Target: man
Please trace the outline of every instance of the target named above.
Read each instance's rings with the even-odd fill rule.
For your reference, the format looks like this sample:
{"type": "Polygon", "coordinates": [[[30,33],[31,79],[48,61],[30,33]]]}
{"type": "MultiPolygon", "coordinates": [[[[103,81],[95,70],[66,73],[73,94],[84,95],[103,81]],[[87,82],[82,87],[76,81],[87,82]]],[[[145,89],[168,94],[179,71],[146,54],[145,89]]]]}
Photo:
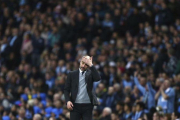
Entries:
{"type": "Polygon", "coordinates": [[[41,120],[41,115],[39,114],[35,114],[33,118],[33,120],[41,120]]]}
{"type": "Polygon", "coordinates": [[[143,95],[143,99],[142,100],[145,104],[148,109],[149,110],[154,107],[155,107],[155,101],[154,99],[156,92],[153,88],[150,82],[151,81],[147,81],[146,83],[146,79],[145,76],[139,75],[139,78],[138,76],[137,78],[138,74],[136,71],[134,74],[134,82],[136,86],[143,95]]]}
{"type": "Polygon", "coordinates": [[[111,115],[112,111],[110,107],[105,107],[103,110],[100,120],[110,120],[111,119],[111,115]]]}
{"type": "Polygon", "coordinates": [[[157,100],[158,100],[157,106],[163,107],[162,108],[165,113],[173,113],[174,111],[175,94],[175,90],[174,89],[170,87],[170,82],[169,80],[165,80],[163,84],[161,86],[158,92],[156,93],[155,98],[157,100]]]}
{"type": "Polygon", "coordinates": [[[163,65],[164,71],[165,71],[171,76],[174,74],[177,67],[178,60],[177,59],[175,56],[175,52],[174,49],[168,49],[168,53],[169,59],[168,63],[163,65]]]}
{"type": "Polygon", "coordinates": [[[125,103],[124,105],[124,109],[123,120],[131,120],[133,113],[132,115],[131,109],[131,105],[129,103],[125,103]]]}
{"type": "Polygon", "coordinates": [[[108,89],[108,93],[104,95],[103,100],[103,101],[101,104],[102,109],[101,107],[102,110],[104,107],[109,107],[113,110],[115,110],[116,105],[118,100],[119,100],[118,96],[117,96],[115,91],[113,87],[110,86],[108,89]]]}
{"type": "Polygon", "coordinates": [[[93,86],[93,82],[98,81],[101,79],[99,74],[97,70],[95,68],[92,63],[92,57],[87,56],[83,56],[80,62],[80,68],[77,70],[73,71],[68,74],[64,89],[64,93],[67,106],[68,109],[71,110],[70,113],[70,120],[81,120],[79,119],[83,118],[83,120],[92,120],[92,115],[93,105],[98,105],[97,97],[96,96],[94,91],[92,90],[93,86]],[[71,96],[70,94],[71,92],[71,96]]]}
{"type": "Polygon", "coordinates": [[[137,102],[136,105],[136,112],[134,117],[133,120],[137,120],[142,117],[143,117],[144,113],[144,103],[142,102],[137,102]]]}

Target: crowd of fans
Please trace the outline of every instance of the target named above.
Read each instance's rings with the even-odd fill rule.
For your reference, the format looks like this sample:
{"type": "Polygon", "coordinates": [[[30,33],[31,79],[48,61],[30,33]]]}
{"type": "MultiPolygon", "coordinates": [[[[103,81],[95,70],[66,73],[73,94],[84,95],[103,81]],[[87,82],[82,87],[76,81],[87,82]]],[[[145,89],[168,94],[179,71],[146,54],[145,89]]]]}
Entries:
{"type": "Polygon", "coordinates": [[[67,73],[72,70],[78,69],[79,65],[79,59],[84,55],[88,55],[93,56],[93,64],[98,70],[102,78],[100,82],[94,83],[94,89],[98,98],[100,106],[94,106],[93,115],[93,120],[174,120],[179,118],[180,108],[180,11],[180,0],[1,0],[0,3],[0,117],[4,120],[30,120],[34,119],[53,120],[69,120],[70,116],[69,110],[67,110],[63,92],[64,85],[67,73]]]}

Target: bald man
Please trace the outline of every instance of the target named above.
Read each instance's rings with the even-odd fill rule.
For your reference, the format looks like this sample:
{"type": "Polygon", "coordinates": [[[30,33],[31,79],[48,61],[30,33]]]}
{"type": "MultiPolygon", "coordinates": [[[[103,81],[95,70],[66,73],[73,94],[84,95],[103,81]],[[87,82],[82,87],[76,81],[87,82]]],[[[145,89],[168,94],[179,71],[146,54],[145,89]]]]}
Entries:
{"type": "Polygon", "coordinates": [[[65,84],[64,93],[67,106],[67,107],[70,111],[70,120],[80,120],[81,118],[84,120],[92,120],[92,112],[94,105],[98,105],[97,97],[96,96],[94,91],[93,90],[93,82],[99,81],[101,79],[99,74],[95,67],[94,67],[92,62],[93,58],[89,56],[84,56],[81,58],[80,65],[80,66],[78,70],[73,71],[68,73],[67,79],[65,84]]]}
{"type": "Polygon", "coordinates": [[[33,116],[33,120],[41,120],[42,119],[40,114],[36,114],[33,116]]]}

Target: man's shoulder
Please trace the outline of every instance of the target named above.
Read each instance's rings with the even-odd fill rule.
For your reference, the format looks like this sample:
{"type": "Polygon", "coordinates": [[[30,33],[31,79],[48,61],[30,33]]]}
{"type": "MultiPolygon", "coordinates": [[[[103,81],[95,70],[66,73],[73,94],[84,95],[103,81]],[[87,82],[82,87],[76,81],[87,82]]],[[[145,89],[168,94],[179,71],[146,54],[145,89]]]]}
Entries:
{"type": "Polygon", "coordinates": [[[79,72],[79,70],[72,70],[74,71],[69,71],[68,75],[69,74],[73,74],[79,72]]]}

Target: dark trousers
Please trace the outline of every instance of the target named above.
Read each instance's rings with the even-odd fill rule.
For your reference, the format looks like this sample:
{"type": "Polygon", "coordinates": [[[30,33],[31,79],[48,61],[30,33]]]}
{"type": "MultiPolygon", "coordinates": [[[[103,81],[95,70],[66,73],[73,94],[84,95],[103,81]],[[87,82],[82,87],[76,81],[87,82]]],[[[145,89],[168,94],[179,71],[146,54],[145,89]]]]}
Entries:
{"type": "Polygon", "coordinates": [[[93,105],[91,104],[81,103],[83,104],[76,103],[72,104],[74,105],[73,110],[70,111],[70,120],[92,120],[92,115],[93,105]]]}

